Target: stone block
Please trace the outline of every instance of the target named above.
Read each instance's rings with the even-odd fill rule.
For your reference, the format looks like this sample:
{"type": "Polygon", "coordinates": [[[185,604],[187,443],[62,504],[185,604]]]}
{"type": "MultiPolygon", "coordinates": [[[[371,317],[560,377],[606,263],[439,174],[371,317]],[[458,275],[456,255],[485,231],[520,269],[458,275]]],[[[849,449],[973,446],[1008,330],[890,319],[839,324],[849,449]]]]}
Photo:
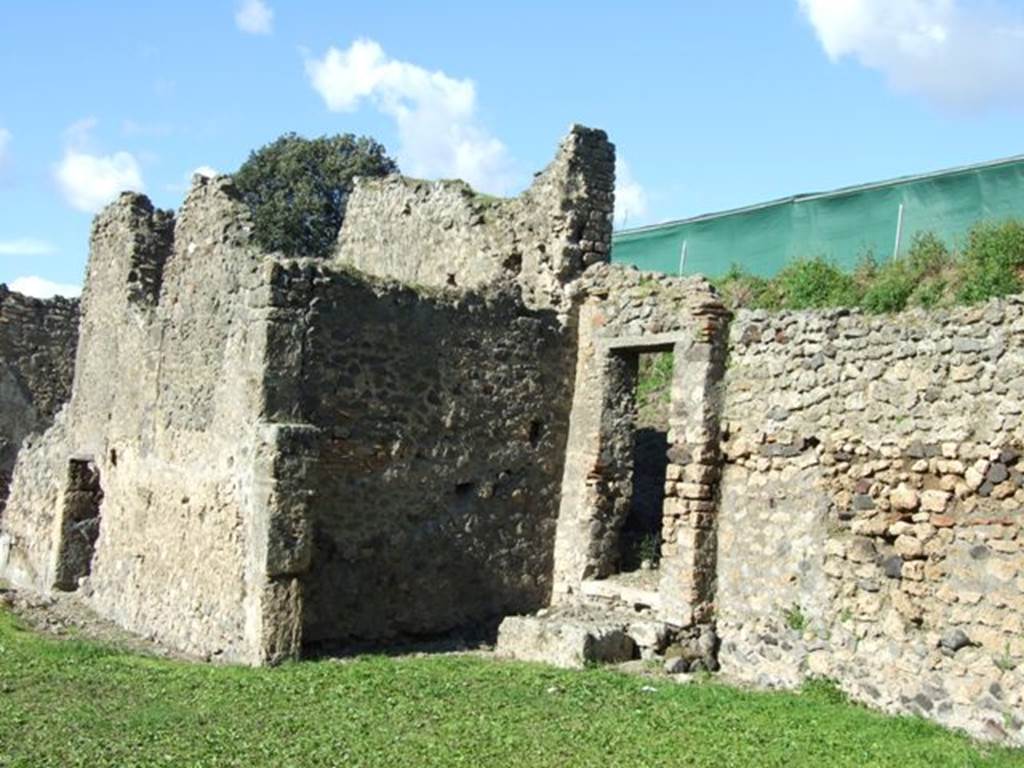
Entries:
{"type": "Polygon", "coordinates": [[[567,618],[552,615],[543,617],[529,616],[508,617],[500,624],[496,652],[501,657],[525,661],[542,662],[565,668],[582,668],[589,663],[619,663],[631,660],[636,652],[635,643],[621,625],[567,618]]]}
{"type": "Polygon", "coordinates": [[[901,535],[896,538],[894,545],[895,552],[905,559],[916,559],[924,557],[924,544],[918,539],[912,536],[906,535],[901,535]]]}
{"type": "Polygon", "coordinates": [[[945,511],[947,505],[951,494],[941,490],[926,490],[921,493],[920,502],[921,500],[921,509],[926,512],[940,513],[945,511]]]}
{"type": "Polygon", "coordinates": [[[900,511],[913,511],[918,508],[920,501],[918,491],[901,484],[892,491],[889,499],[893,509],[900,511]]]}

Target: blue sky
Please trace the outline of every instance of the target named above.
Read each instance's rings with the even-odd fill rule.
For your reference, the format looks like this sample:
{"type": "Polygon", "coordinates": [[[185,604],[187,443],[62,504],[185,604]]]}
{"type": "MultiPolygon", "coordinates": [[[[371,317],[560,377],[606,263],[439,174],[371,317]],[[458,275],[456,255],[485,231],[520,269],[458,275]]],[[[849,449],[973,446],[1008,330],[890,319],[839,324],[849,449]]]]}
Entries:
{"type": "Polygon", "coordinates": [[[464,176],[488,192],[515,193],[551,158],[558,141],[572,121],[606,129],[621,156],[618,220],[634,225],[699,214],[787,195],[1024,153],[1024,3],[994,0],[799,0],[695,2],[388,2],[366,3],[215,0],[151,3],[73,0],[0,0],[0,280],[37,294],[74,291],[83,278],[91,217],[122,187],[142,188],[160,208],[178,207],[195,168],[231,172],[256,148],[288,130],[308,135],[348,132],[371,134],[383,142],[409,174],[439,177],[464,176]]]}

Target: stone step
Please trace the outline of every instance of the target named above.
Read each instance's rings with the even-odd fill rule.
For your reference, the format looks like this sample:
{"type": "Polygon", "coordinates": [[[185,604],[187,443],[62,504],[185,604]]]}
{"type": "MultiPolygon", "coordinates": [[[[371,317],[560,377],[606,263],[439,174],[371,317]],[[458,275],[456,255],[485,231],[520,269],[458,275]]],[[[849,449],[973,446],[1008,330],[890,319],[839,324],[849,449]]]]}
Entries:
{"type": "Polygon", "coordinates": [[[498,655],[506,658],[547,663],[564,668],[581,668],[589,663],[616,664],[638,658],[651,658],[663,650],[672,632],[667,625],[635,614],[603,610],[584,605],[571,605],[542,611],[535,615],[507,617],[500,625],[496,650],[498,655]]]}
{"type": "Polygon", "coordinates": [[[649,609],[656,612],[661,608],[661,601],[659,593],[653,589],[648,589],[620,583],[613,579],[586,580],[581,583],[580,592],[581,596],[589,600],[619,604],[635,609],[649,609]]]}

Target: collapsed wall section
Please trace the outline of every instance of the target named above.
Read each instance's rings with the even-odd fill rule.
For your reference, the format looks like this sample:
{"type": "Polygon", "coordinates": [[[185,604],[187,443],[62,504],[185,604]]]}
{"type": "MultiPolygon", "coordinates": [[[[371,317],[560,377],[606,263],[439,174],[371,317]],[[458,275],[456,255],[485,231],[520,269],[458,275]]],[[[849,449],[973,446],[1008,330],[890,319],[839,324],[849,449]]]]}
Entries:
{"type": "Polygon", "coordinates": [[[286,416],[314,427],[318,443],[311,487],[315,489],[309,508],[312,549],[303,582],[303,640],[308,646],[430,634],[492,622],[509,613],[534,609],[546,604],[550,591],[551,557],[572,381],[573,337],[553,311],[528,311],[514,294],[415,289],[391,281],[372,280],[321,262],[300,261],[283,264],[273,278],[278,297],[305,330],[295,336],[302,353],[297,393],[285,381],[269,401],[281,414],[294,402],[299,408],[286,416]]]}
{"type": "Polygon", "coordinates": [[[497,283],[517,284],[528,307],[568,311],[571,302],[565,287],[591,264],[609,260],[614,202],[614,148],[604,132],[573,125],[554,160],[518,198],[502,199],[478,194],[462,181],[425,181],[393,176],[380,179],[360,179],[349,199],[335,259],[367,273],[415,285],[476,289],[497,283]]]}
{"type": "Polygon", "coordinates": [[[727,434],[719,527],[717,604],[722,666],[729,675],[766,685],[794,685],[807,676],[833,677],[856,698],[890,711],[916,713],[981,735],[1024,743],[1024,535],[1021,531],[1024,502],[1024,306],[1018,298],[974,308],[873,317],[846,311],[768,314],[744,312],[733,323],[724,415],[727,434]]]}
{"type": "Polygon", "coordinates": [[[58,411],[70,397],[79,319],[78,302],[60,297],[44,300],[23,296],[0,284],[0,517],[2,517],[17,456],[23,442],[28,435],[45,430],[52,422],[58,411]]]}

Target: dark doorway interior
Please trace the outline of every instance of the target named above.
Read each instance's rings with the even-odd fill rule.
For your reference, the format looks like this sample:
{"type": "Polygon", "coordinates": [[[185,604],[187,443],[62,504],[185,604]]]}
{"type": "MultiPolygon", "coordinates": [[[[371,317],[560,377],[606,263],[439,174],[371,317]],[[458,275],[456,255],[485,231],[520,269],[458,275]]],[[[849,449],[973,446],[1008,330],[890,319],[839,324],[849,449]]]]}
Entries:
{"type": "Polygon", "coordinates": [[[668,441],[668,418],[674,360],[671,350],[639,352],[636,392],[636,413],[633,433],[632,460],[633,466],[631,504],[620,534],[620,570],[624,572],[656,568],[660,559],[662,516],[665,493],[668,441]]]}
{"type": "Polygon", "coordinates": [[[64,497],[63,524],[54,586],[63,591],[77,591],[80,579],[90,575],[95,547],[100,528],[100,510],[103,497],[99,470],[92,459],[71,459],[68,466],[67,487],[64,497]]]}

